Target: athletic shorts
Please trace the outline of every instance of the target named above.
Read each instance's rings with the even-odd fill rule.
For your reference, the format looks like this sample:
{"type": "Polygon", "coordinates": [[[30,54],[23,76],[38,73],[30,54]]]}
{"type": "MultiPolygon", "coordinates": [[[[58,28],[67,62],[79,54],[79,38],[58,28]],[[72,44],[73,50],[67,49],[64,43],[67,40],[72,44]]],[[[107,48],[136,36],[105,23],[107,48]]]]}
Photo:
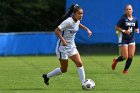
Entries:
{"type": "Polygon", "coordinates": [[[76,47],[71,47],[63,46],[59,46],[61,47],[56,47],[56,54],[59,59],[65,59],[66,60],[70,57],[78,53],[78,51],[76,47]]]}
{"type": "Polygon", "coordinates": [[[118,41],[118,46],[122,46],[135,45],[135,41],[134,38],[128,39],[123,39],[123,36],[121,32],[118,36],[119,42],[118,41]]]}
{"type": "Polygon", "coordinates": [[[121,40],[123,41],[119,42],[119,46],[126,46],[131,45],[135,45],[135,43],[134,39],[130,39],[132,40],[121,40]]]}

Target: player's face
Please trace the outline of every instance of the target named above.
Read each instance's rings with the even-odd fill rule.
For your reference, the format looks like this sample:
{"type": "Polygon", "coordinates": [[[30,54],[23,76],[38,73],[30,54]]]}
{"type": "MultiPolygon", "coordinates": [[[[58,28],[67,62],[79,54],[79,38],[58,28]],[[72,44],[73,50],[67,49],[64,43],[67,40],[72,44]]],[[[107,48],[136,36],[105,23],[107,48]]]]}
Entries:
{"type": "Polygon", "coordinates": [[[83,9],[79,9],[74,15],[77,20],[82,20],[83,14],[83,9]]]}
{"type": "Polygon", "coordinates": [[[130,5],[126,7],[126,11],[125,9],[127,15],[132,15],[132,13],[133,11],[131,6],[130,5]]]}

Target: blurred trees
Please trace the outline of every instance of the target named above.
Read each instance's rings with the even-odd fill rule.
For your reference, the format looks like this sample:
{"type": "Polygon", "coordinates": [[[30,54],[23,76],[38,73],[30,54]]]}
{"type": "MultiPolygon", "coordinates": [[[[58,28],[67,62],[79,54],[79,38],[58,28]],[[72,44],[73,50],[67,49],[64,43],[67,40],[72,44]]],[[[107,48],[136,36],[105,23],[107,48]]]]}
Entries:
{"type": "Polygon", "coordinates": [[[65,0],[0,0],[0,32],[17,32],[34,31],[51,31],[55,29],[62,17],[65,11],[65,0]]]}

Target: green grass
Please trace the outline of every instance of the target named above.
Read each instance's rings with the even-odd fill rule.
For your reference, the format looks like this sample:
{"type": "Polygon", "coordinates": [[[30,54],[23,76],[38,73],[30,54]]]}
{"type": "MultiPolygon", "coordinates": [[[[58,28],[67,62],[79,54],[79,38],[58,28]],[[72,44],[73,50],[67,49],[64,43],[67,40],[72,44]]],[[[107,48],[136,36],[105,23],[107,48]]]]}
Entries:
{"type": "Polygon", "coordinates": [[[81,86],[79,78],[75,64],[71,61],[69,61],[69,65],[68,72],[59,76],[50,79],[50,85],[48,86],[45,85],[41,76],[43,74],[41,73],[46,73],[60,66],[58,60],[56,56],[25,56],[5,57],[0,57],[0,93],[140,93],[140,64],[139,57],[135,56],[132,64],[128,74],[127,75],[123,74],[122,73],[125,63],[125,61],[121,63],[118,64],[116,70],[114,71],[111,70],[111,66],[112,60],[117,55],[109,55],[105,56],[101,55],[98,55],[94,56],[81,56],[82,60],[84,61],[84,65],[86,74],[86,78],[90,78],[94,80],[96,83],[96,87],[94,90],[90,91],[82,91],[81,86]]]}

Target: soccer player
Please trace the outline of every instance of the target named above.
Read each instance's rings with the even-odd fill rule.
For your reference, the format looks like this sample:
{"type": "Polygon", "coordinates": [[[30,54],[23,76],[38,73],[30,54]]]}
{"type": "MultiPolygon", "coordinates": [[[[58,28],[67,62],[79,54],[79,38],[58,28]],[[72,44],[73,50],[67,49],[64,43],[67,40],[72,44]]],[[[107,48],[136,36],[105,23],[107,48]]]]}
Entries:
{"type": "Polygon", "coordinates": [[[116,28],[116,30],[120,32],[119,35],[119,45],[121,52],[121,56],[120,56],[117,58],[115,58],[113,59],[112,70],[115,70],[117,63],[120,62],[124,60],[126,60],[126,62],[123,72],[125,74],[129,73],[128,72],[128,70],[132,62],[135,51],[135,41],[134,32],[139,33],[138,22],[138,20],[134,17],[132,16],[133,10],[132,5],[128,4],[129,5],[126,5],[125,9],[125,13],[123,17],[119,20],[115,28],[116,28]]]}
{"type": "Polygon", "coordinates": [[[65,19],[55,30],[55,32],[59,39],[57,43],[56,50],[56,54],[60,62],[60,64],[61,66],[46,74],[43,74],[42,76],[44,80],[44,83],[47,85],[49,85],[49,79],[53,77],[61,74],[67,72],[68,66],[68,58],[69,58],[74,62],[77,67],[79,76],[82,84],[84,83],[85,79],[85,73],[82,60],[81,61],[80,55],[77,49],[74,41],[75,37],[75,35],[79,29],[79,27],[87,31],[89,37],[90,36],[92,35],[92,32],[86,27],[80,23],[80,20],[82,20],[83,14],[83,9],[77,4],[73,5],[69,8],[68,14],[67,12],[65,19]],[[71,15],[72,13],[72,17],[71,15]],[[67,17],[69,18],[66,18],[67,17]]]}

